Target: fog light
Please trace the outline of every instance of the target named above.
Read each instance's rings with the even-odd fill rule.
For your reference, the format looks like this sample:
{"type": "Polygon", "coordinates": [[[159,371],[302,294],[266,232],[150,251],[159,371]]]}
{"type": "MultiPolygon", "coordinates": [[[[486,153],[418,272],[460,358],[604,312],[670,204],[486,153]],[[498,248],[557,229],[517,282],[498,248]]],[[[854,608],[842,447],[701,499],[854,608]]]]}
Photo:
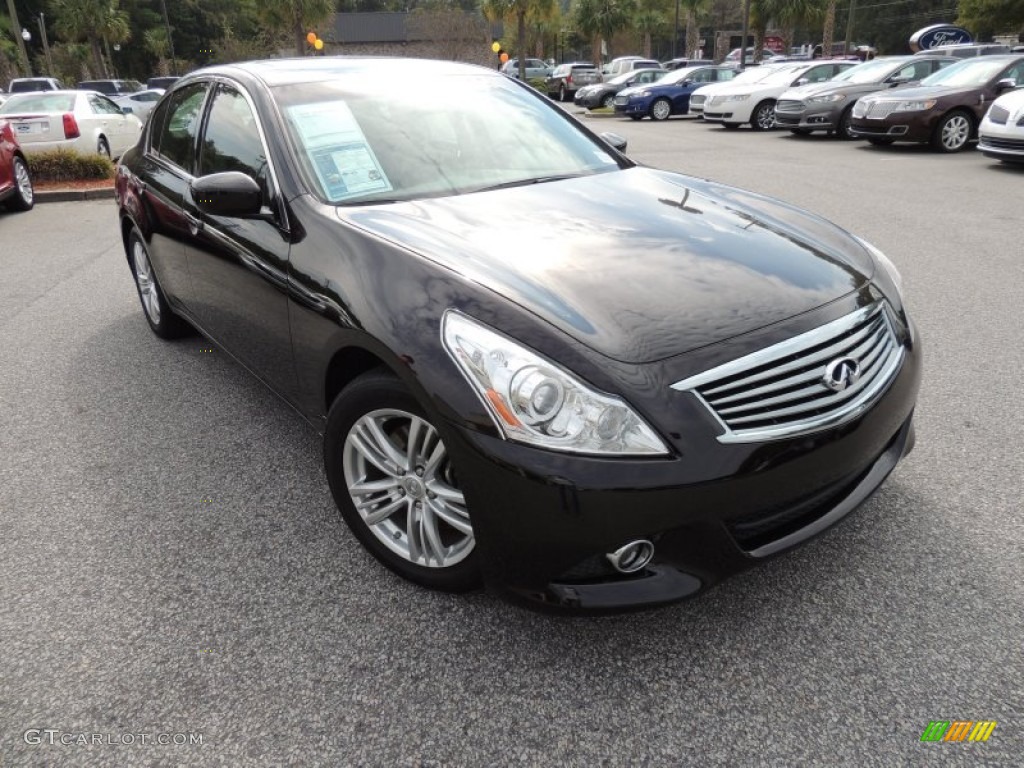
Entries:
{"type": "Polygon", "coordinates": [[[607,559],[616,570],[622,573],[634,573],[641,570],[649,564],[654,555],[654,546],[649,540],[636,540],[625,545],[614,552],[606,554],[607,559]]]}

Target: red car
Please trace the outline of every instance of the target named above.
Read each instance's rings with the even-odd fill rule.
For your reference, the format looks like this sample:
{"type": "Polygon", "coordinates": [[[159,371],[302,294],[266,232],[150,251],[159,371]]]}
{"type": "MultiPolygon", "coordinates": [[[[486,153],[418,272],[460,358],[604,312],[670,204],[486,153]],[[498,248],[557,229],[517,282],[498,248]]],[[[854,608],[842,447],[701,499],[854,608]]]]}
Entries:
{"type": "Polygon", "coordinates": [[[34,194],[28,164],[22,152],[13,129],[8,121],[0,119],[0,202],[5,203],[10,210],[26,211],[32,208],[34,203],[34,194]]]}

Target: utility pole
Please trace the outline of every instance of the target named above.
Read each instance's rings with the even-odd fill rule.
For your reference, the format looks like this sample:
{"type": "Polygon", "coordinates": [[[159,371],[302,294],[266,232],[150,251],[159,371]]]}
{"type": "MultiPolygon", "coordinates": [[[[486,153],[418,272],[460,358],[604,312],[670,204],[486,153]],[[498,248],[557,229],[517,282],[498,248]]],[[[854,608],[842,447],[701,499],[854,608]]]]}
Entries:
{"type": "Polygon", "coordinates": [[[39,13],[38,21],[42,43],[43,43],[45,57],[47,64],[47,74],[52,77],[54,76],[54,69],[46,30],[44,13],[39,13]]]}
{"type": "MultiPolygon", "coordinates": [[[[169,20],[166,3],[166,0],[161,0],[161,4],[168,41],[171,60],[171,75],[176,75],[176,60],[173,43],[172,29],[169,20]]],[[[12,2],[12,0],[8,0],[8,2],[12,2]]]]}
{"type": "Polygon", "coordinates": [[[844,48],[844,55],[849,57],[854,23],[854,18],[856,7],[856,0],[850,0],[850,7],[848,12],[848,16],[844,48]]]}
{"type": "Polygon", "coordinates": [[[22,65],[26,74],[31,77],[31,68],[24,40],[21,34],[22,28],[17,16],[14,0],[7,0],[8,13],[11,20],[11,30],[19,48],[22,65]]]}

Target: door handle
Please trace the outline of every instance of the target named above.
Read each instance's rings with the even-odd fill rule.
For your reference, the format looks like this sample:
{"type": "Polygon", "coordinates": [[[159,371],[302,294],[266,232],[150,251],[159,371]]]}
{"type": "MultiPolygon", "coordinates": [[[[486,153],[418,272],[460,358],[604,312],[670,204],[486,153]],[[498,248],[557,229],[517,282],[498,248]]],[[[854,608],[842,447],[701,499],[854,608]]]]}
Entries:
{"type": "Polygon", "coordinates": [[[197,235],[199,231],[203,228],[203,222],[196,217],[186,211],[183,215],[189,226],[190,233],[193,235],[197,235]]]}

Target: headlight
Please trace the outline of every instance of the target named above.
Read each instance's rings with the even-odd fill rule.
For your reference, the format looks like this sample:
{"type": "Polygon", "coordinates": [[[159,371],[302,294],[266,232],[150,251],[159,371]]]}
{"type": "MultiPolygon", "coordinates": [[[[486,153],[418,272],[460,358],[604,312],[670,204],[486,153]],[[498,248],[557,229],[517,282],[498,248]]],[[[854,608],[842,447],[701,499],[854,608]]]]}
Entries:
{"type": "Polygon", "coordinates": [[[877,263],[885,271],[895,287],[901,302],[903,301],[904,284],[902,276],[892,261],[881,251],[876,247],[864,240],[855,236],[855,238],[872,256],[877,263]]]}
{"type": "Polygon", "coordinates": [[[806,102],[814,104],[835,103],[843,100],[847,97],[843,94],[833,94],[831,95],[821,96],[808,98],[806,102]]]}
{"type": "Polygon", "coordinates": [[[504,438],[555,450],[587,454],[660,455],[668,453],[668,449],[650,427],[621,399],[597,392],[558,366],[525,347],[453,310],[448,310],[442,322],[442,339],[445,347],[483,402],[504,438]]]}
{"type": "Polygon", "coordinates": [[[651,96],[652,91],[644,89],[645,90],[640,90],[632,93],[631,96],[643,97],[647,97],[651,96]]]}
{"type": "Polygon", "coordinates": [[[720,97],[720,100],[724,102],[733,101],[741,101],[746,100],[750,98],[750,94],[731,94],[720,97]]]}
{"type": "Polygon", "coordinates": [[[903,101],[896,104],[893,112],[908,112],[929,110],[935,106],[937,100],[929,100],[903,101]]]}

